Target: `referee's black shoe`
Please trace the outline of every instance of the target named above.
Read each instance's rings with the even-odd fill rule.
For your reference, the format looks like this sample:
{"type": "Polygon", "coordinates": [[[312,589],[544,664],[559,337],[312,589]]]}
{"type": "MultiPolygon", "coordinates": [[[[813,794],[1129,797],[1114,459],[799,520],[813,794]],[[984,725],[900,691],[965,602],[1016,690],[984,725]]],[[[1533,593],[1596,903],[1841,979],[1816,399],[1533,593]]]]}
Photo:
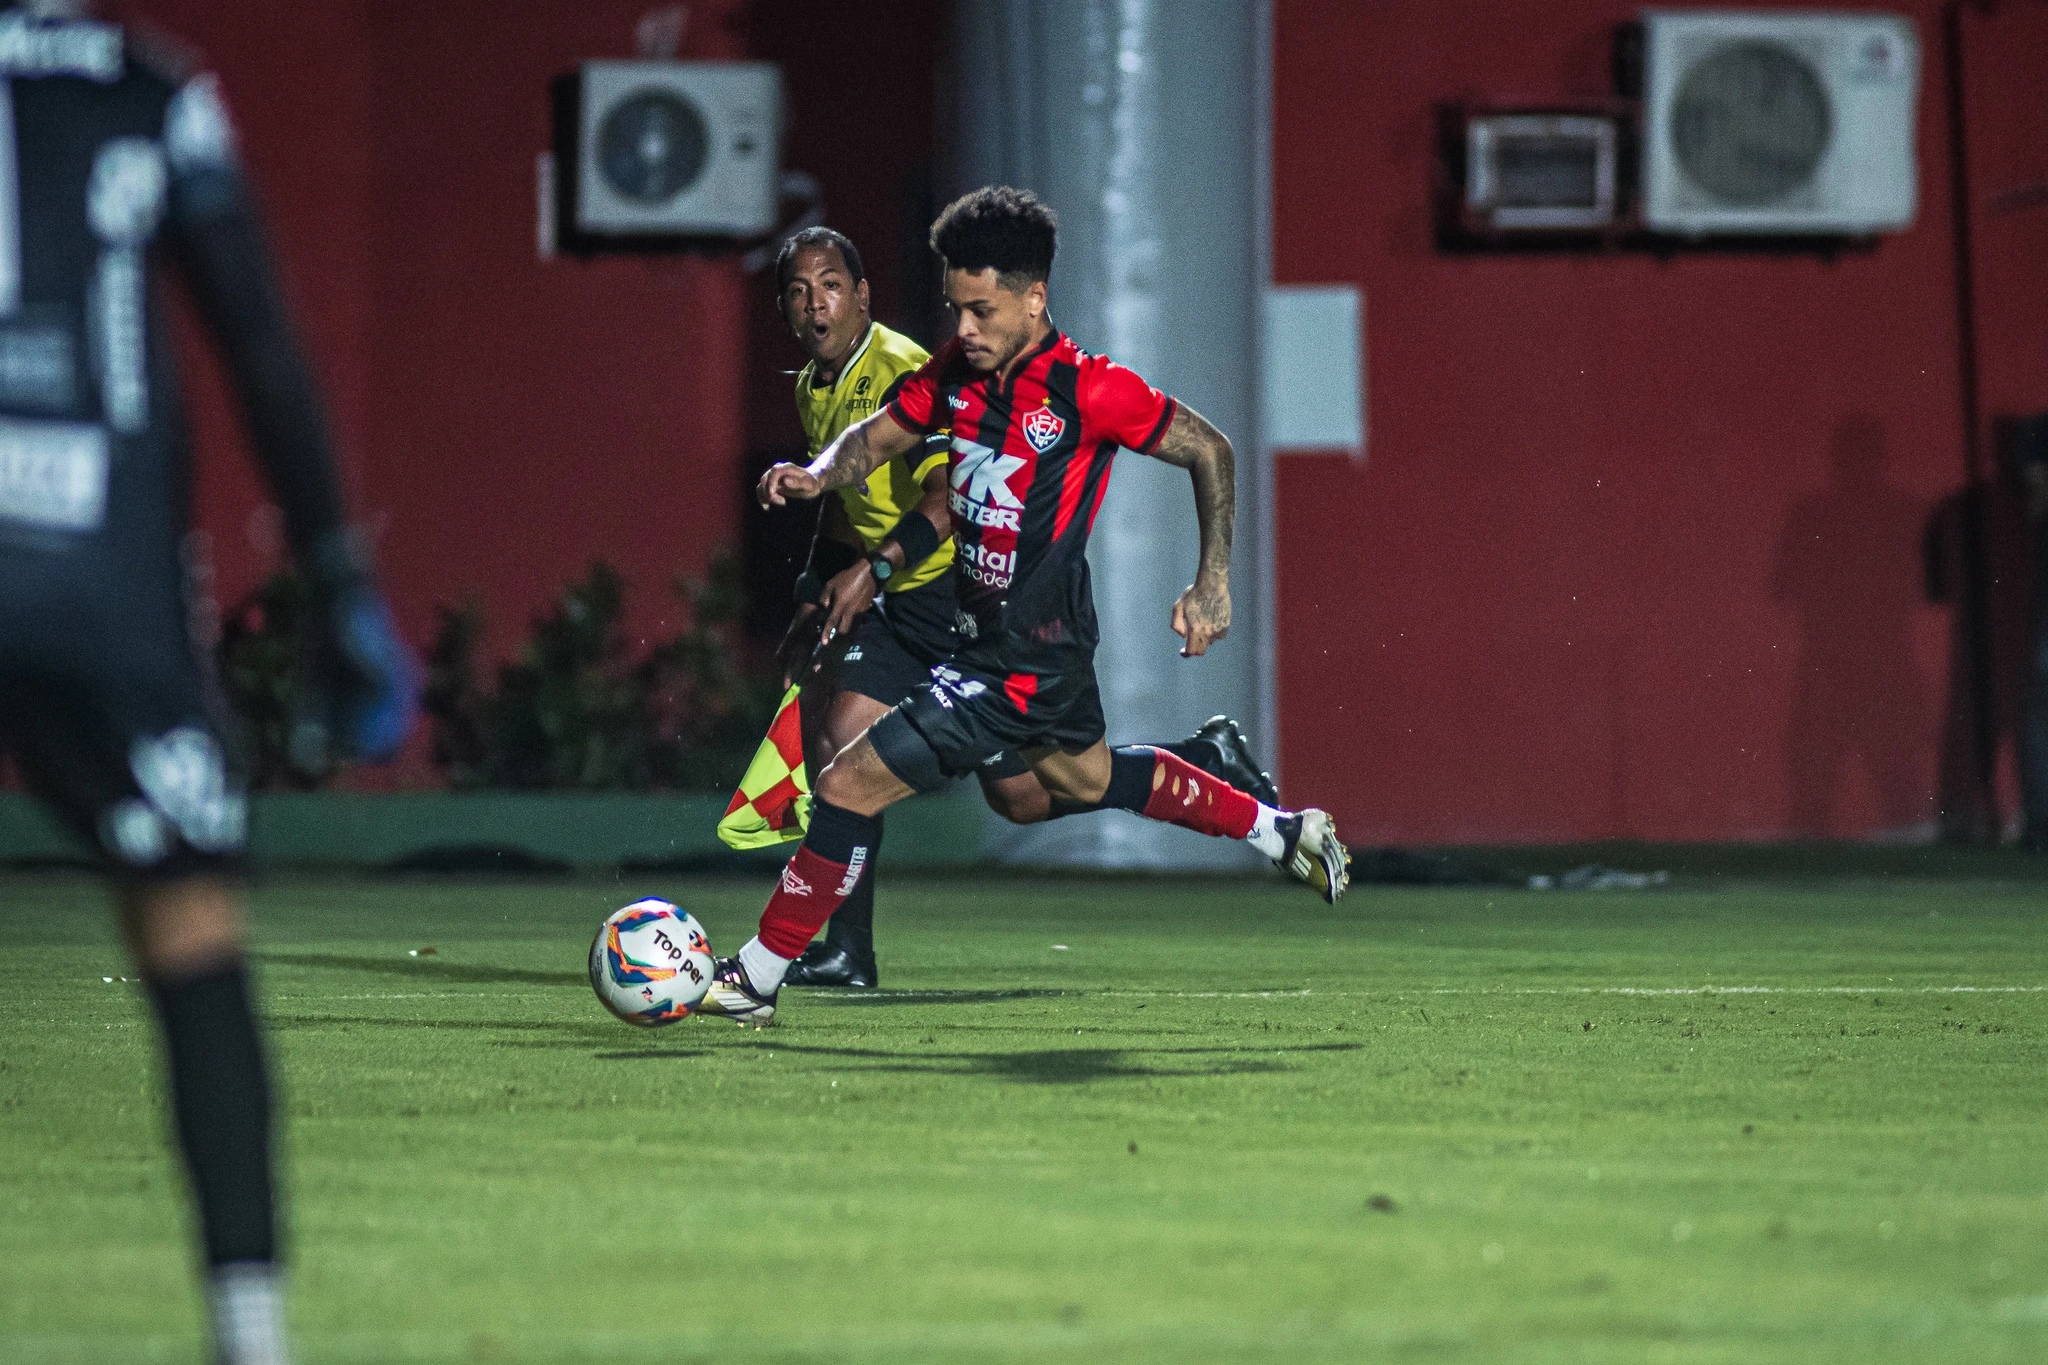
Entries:
{"type": "Polygon", "coordinates": [[[1236,722],[1226,714],[1209,718],[1189,739],[1169,747],[1187,762],[1249,794],[1266,805],[1279,808],[1280,802],[1275,780],[1260,767],[1236,722]]]}
{"type": "Polygon", "coordinates": [[[872,988],[879,982],[876,961],[871,945],[864,953],[855,947],[833,943],[829,938],[811,943],[788,969],[783,984],[804,987],[831,987],[872,988]]]}

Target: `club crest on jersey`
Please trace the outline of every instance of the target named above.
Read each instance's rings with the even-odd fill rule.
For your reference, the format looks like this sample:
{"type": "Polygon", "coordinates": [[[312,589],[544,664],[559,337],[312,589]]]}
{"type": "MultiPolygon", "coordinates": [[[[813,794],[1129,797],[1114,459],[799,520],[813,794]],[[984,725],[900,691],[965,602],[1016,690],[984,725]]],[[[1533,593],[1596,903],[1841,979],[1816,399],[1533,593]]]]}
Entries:
{"type": "Polygon", "coordinates": [[[1042,407],[1027,414],[1021,425],[1026,438],[1035,450],[1042,454],[1052,447],[1060,438],[1064,431],[1065,421],[1047,408],[1042,407]]]}

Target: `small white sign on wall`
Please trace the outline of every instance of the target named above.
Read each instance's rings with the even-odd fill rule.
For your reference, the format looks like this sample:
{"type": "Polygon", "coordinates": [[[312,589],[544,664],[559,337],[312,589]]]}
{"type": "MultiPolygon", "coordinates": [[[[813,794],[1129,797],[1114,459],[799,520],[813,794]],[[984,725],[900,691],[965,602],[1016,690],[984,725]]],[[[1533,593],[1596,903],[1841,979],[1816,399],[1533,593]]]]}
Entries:
{"type": "Polygon", "coordinates": [[[1262,368],[1262,423],[1266,446],[1276,451],[1344,452],[1362,463],[1368,448],[1363,290],[1353,285],[1271,286],[1265,293],[1262,368]]]}

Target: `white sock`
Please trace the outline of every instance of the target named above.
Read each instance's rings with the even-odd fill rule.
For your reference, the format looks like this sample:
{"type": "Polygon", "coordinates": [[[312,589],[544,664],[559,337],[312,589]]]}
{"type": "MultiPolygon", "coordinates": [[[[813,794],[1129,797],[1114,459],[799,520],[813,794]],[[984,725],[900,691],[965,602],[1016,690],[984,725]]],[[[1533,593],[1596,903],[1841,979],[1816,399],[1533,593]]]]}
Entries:
{"type": "Polygon", "coordinates": [[[264,1262],[238,1262],[214,1267],[208,1276],[207,1291],[219,1360],[225,1365],[289,1365],[290,1356],[285,1343],[282,1285],[276,1265],[264,1262]]]}
{"type": "Polygon", "coordinates": [[[1259,802],[1256,819],[1245,840],[1269,858],[1278,859],[1286,853],[1286,837],[1279,827],[1279,822],[1291,814],[1259,802]]]}
{"type": "Polygon", "coordinates": [[[752,986],[761,994],[771,994],[778,990],[793,959],[785,958],[773,952],[756,936],[740,949],[737,956],[752,986]]]}

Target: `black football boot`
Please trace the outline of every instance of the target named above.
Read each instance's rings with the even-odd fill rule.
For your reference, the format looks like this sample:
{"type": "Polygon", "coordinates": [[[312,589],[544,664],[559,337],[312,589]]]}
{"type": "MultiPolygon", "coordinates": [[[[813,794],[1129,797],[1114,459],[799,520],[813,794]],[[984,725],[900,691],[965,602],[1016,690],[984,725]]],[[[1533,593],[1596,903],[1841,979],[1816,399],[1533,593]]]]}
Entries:
{"type": "Polygon", "coordinates": [[[1236,722],[1225,714],[1209,718],[1189,739],[1160,746],[1201,770],[1224,781],[1269,806],[1280,808],[1279,794],[1273,778],[1259,766],[1236,722]]]}
{"type": "Polygon", "coordinates": [[[825,939],[812,942],[793,963],[786,974],[784,984],[792,986],[870,988],[878,984],[878,973],[871,940],[865,946],[864,952],[845,942],[835,942],[830,935],[825,939]]]}

